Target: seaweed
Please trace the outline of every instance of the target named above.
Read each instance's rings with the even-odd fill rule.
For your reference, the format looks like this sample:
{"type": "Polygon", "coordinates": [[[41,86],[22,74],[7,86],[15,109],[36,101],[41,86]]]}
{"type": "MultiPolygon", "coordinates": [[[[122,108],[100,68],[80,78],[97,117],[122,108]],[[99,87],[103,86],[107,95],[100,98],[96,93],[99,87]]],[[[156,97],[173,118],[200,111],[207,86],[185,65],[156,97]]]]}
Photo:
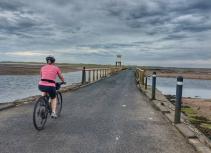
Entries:
{"type": "Polygon", "coordinates": [[[182,112],[187,116],[189,121],[190,121],[191,124],[195,125],[196,129],[197,128],[205,135],[210,139],[211,139],[211,121],[205,117],[201,116],[198,116],[197,112],[192,109],[191,107],[187,106],[183,106],[182,108],[182,112]]]}

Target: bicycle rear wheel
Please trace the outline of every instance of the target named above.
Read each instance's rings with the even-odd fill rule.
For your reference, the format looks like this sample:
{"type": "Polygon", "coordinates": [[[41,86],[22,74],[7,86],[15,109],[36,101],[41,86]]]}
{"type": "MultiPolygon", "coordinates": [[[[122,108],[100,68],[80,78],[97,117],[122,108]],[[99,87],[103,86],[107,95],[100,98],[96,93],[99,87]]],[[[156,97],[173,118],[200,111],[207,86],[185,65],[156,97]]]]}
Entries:
{"type": "Polygon", "coordinates": [[[57,103],[56,112],[58,116],[60,116],[62,109],[62,104],[63,98],[62,100],[62,95],[58,90],[57,92],[57,96],[56,94],[57,99],[57,103]]]}
{"type": "Polygon", "coordinates": [[[48,112],[47,104],[46,99],[46,97],[40,97],[36,102],[34,107],[33,118],[33,122],[35,129],[40,130],[44,129],[45,124],[47,120],[48,112]]]}

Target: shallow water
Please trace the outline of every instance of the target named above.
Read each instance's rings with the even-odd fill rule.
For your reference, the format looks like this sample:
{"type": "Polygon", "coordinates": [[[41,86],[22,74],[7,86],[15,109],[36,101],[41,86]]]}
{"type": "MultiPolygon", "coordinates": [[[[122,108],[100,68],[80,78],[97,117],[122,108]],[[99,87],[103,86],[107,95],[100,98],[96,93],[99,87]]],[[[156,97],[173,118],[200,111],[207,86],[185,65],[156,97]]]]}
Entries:
{"type": "MultiPolygon", "coordinates": [[[[211,80],[204,80],[188,79],[184,79],[183,92],[183,97],[200,98],[207,99],[211,99],[211,80]]],[[[177,82],[176,78],[159,78],[158,76],[157,81],[157,89],[159,89],[163,94],[167,94],[176,95],[176,84],[177,82]]],[[[149,79],[149,83],[151,86],[151,79],[149,79]]]]}
{"type": "MultiPolygon", "coordinates": [[[[1,84],[0,89],[0,103],[9,102],[19,99],[23,98],[40,94],[39,90],[38,89],[38,83],[40,79],[40,76],[38,75],[0,75],[1,84]]],[[[75,83],[79,83],[81,80],[81,71],[77,71],[79,72],[74,72],[66,73],[64,74],[65,80],[67,83],[67,85],[70,85],[75,83]]]]}
{"type": "MultiPolygon", "coordinates": [[[[23,98],[40,94],[39,89],[38,91],[37,85],[40,79],[39,75],[16,75],[18,76],[12,75],[0,75],[1,84],[0,89],[0,103],[9,102],[11,102],[15,100],[23,98]]],[[[207,99],[211,99],[211,80],[200,80],[188,79],[184,79],[183,93],[183,97],[202,98],[207,99]]],[[[158,76],[157,81],[157,88],[164,94],[168,94],[175,95],[176,93],[176,78],[159,78],[158,76]]],[[[65,81],[67,82],[67,86],[72,84],[81,82],[81,71],[76,72],[64,73],[65,81]]],[[[147,84],[151,85],[151,78],[150,77],[147,84]]],[[[93,76],[91,72],[91,81],[93,78],[93,76]]],[[[87,80],[88,78],[88,72],[87,75],[87,80]]]]}

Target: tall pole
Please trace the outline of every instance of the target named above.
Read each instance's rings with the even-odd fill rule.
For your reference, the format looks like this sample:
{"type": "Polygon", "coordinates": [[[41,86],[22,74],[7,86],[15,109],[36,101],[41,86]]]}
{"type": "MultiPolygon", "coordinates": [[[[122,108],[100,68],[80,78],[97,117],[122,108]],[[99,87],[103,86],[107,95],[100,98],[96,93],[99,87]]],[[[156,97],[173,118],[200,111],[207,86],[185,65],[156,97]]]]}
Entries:
{"type": "Polygon", "coordinates": [[[83,67],[82,74],[82,84],[85,84],[86,82],[86,74],[85,67],[83,67]]]}
{"type": "Polygon", "coordinates": [[[88,73],[89,77],[88,80],[90,84],[91,80],[91,70],[88,71],[89,75],[88,73]]]}

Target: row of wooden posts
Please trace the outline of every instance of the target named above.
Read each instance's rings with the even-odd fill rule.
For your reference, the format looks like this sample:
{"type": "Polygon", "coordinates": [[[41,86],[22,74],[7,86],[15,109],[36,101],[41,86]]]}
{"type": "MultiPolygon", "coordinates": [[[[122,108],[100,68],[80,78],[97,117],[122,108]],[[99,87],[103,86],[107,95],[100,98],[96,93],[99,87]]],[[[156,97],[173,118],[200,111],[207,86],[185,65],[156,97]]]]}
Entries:
{"type": "MultiPolygon", "coordinates": [[[[147,81],[148,77],[153,77],[152,78],[152,94],[151,99],[154,100],[156,99],[156,72],[152,72],[154,73],[150,76],[149,76],[146,74],[146,70],[138,68],[137,68],[135,72],[135,76],[136,80],[139,85],[143,85],[145,86],[145,90],[147,90],[147,85],[148,87],[147,81]]],[[[183,82],[183,78],[182,76],[178,76],[177,78],[176,91],[176,95],[175,110],[175,114],[174,123],[180,123],[181,112],[182,102],[182,98],[183,82]]]]}
{"type": "Polygon", "coordinates": [[[147,72],[143,69],[141,69],[137,68],[136,70],[135,77],[136,75],[136,79],[140,84],[144,85],[145,84],[144,80],[145,76],[145,72],[147,72]]]}
{"type": "Polygon", "coordinates": [[[84,67],[83,66],[82,73],[82,84],[84,84],[94,82],[106,77],[116,73],[122,70],[122,68],[120,67],[104,68],[97,68],[87,69],[84,67]]]}

